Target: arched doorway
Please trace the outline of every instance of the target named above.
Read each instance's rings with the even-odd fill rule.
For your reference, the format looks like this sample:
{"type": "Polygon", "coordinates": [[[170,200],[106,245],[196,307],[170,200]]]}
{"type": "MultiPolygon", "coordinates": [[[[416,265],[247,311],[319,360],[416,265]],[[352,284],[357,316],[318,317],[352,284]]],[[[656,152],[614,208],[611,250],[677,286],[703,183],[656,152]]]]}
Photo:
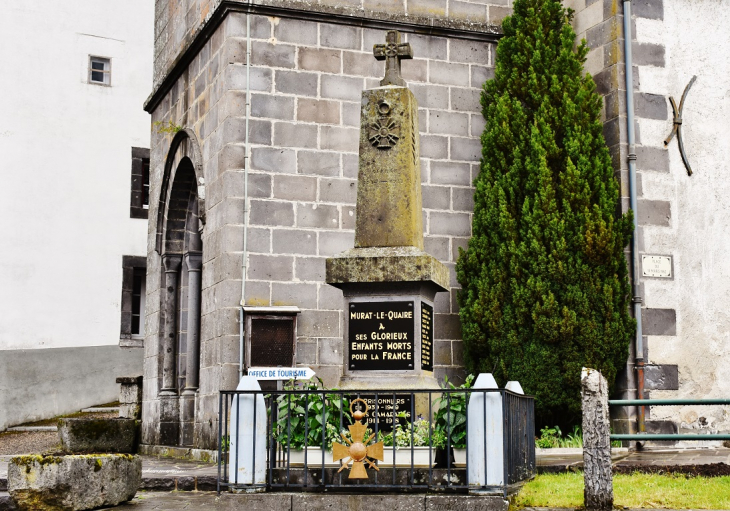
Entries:
{"type": "Polygon", "coordinates": [[[160,313],[159,358],[162,377],[159,386],[160,411],[159,442],[164,445],[193,446],[200,365],[200,334],[204,207],[203,179],[194,161],[198,155],[194,141],[186,131],[174,138],[163,177],[157,226],[157,249],[161,254],[162,272],[160,313]]]}

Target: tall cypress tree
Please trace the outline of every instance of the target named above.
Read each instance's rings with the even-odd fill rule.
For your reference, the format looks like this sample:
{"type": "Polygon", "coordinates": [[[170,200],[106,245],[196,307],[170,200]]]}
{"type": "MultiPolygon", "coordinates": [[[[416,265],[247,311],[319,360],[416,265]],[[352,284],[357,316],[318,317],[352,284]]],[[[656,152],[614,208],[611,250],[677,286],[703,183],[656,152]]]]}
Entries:
{"type": "Polygon", "coordinates": [[[503,21],[504,36],[498,44],[495,77],[485,84],[481,100],[486,124],[482,137],[483,153],[480,173],[476,179],[472,238],[458,259],[457,274],[462,288],[459,297],[466,360],[469,371],[493,372],[498,381],[519,380],[527,393],[535,395],[538,424],[570,425],[580,418],[580,370],[584,366],[600,369],[611,384],[625,363],[635,323],[629,312],[629,285],[624,250],[632,231],[631,213],[620,215],[619,188],[602,132],[600,118],[601,102],[592,79],[582,68],[588,50],[584,41],[574,49],[575,34],[571,26],[572,12],[563,8],[559,0],[515,0],[513,15],[503,21]]]}

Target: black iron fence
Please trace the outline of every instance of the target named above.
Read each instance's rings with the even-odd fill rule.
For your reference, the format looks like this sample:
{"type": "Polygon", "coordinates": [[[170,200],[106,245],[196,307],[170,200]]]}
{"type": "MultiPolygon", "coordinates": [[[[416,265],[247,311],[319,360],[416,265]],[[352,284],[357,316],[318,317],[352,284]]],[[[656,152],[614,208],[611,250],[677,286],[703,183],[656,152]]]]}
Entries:
{"type": "Polygon", "coordinates": [[[479,492],[506,495],[535,473],[534,398],[502,389],[443,389],[439,390],[347,390],[221,391],[219,403],[219,434],[218,489],[273,491],[412,491],[479,492]],[[358,422],[359,413],[366,409],[368,414],[358,422]],[[243,463],[249,464],[245,471],[239,470],[243,463]]]}

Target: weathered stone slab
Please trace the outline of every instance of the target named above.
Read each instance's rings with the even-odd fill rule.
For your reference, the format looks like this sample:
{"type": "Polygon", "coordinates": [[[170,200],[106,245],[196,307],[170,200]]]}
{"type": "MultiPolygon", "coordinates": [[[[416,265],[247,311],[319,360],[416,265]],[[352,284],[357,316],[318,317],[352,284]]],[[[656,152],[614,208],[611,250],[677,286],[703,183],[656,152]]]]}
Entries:
{"type": "Polygon", "coordinates": [[[131,419],[102,419],[66,418],[59,419],[58,430],[63,450],[70,453],[126,453],[131,454],[135,453],[138,442],[138,421],[131,419]]]}
{"type": "Polygon", "coordinates": [[[372,247],[370,248],[357,248],[346,251],[327,259],[326,266],[326,280],[328,284],[341,288],[343,284],[358,283],[389,282],[433,282],[439,287],[438,291],[445,291],[449,289],[449,276],[448,269],[442,263],[432,256],[414,247],[372,247]]]}
{"type": "Polygon", "coordinates": [[[304,493],[292,495],[292,511],[316,511],[335,510],[358,511],[382,509],[397,509],[401,511],[420,511],[424,509],[424,495],[409,495],[405,494],[395,495],[379,495],[375,494],[357,495],[308,494],[304,493]]]}
{"type": "Polygon", "coordinates": [[[507,511],[509,507],[509,502],[500,496],[449,496],[427,495],[425,499],[425,507],[426,511],[445,511],[449,510],[468,511],[507,511]]]}
{"type": "Polygon", "coordinates": [[[142,462],[138,456],[123,454],[104,454],[97,455],[42,456],[38,455],[20,456],[12,458],[8,468],[8,489],[19,510],[26,511],[86,510],[106,506],[113,506],[132,499],[141,483],[142,462]]]}

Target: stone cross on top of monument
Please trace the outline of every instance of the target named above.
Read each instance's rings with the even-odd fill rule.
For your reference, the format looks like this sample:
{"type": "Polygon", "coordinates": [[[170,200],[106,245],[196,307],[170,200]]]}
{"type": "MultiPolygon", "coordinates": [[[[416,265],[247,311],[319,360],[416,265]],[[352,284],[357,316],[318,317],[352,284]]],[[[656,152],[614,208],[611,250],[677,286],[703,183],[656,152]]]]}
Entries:
{"type": "Polygon", "coordinates": [[[379,60],[386,60],[385,77],[378,87],[363,91],[361,105],[361,120],[354,248],[327,259],[327,283],[345,289],[356,283],[369,283],[416,282],[422,284],[431,283],[438,292],[449,288],[449,270],[434,257],[424,252],[423,215],[421,184],[419,123],[417,100],[400,75],[401,59],[414,57],[410,44],[402,42],[399,31],[392,30],[387,33],[386,44],[374,45],[374,57],[379,60]]]}
{"type": "Polygon", "coordinates": [[[400,86],[406,86],[406,83],[401,76],[401,59],[413,59],[413,52],[409,43],[401,43],[401,33],[395,30],[387,31],[386,44],[380,44],[374,45],[373,52],[376,60],[386,60],[386,67],[384,79],[380,83],[381,86],[391,85],[400,86]]]}
{"type": "MultiPolygon", "coordinates": [[[[398,31],[388,31],[385,45],[374,45],[374,58],[386,61],[385,77],[378,87],[362,91],[360,118],[359,163],[354,247],[326,260],[326,282],[342,290],[345,303],[343,372],[338,388],[440,388],[433,375],[433,314],[435,293],[448,291],[450,286],[449,268],[424,250],[418,109],[417,100],[400,75],[401,59],[414,57],[410,44],[402,44],[398,31]],[[404,342],[389,343],[366,342],[370,340],[396,339],[404,342]]],[[[416,397],[406,406],[419,414],[429,414],[428,401],[416,397]]]]}

